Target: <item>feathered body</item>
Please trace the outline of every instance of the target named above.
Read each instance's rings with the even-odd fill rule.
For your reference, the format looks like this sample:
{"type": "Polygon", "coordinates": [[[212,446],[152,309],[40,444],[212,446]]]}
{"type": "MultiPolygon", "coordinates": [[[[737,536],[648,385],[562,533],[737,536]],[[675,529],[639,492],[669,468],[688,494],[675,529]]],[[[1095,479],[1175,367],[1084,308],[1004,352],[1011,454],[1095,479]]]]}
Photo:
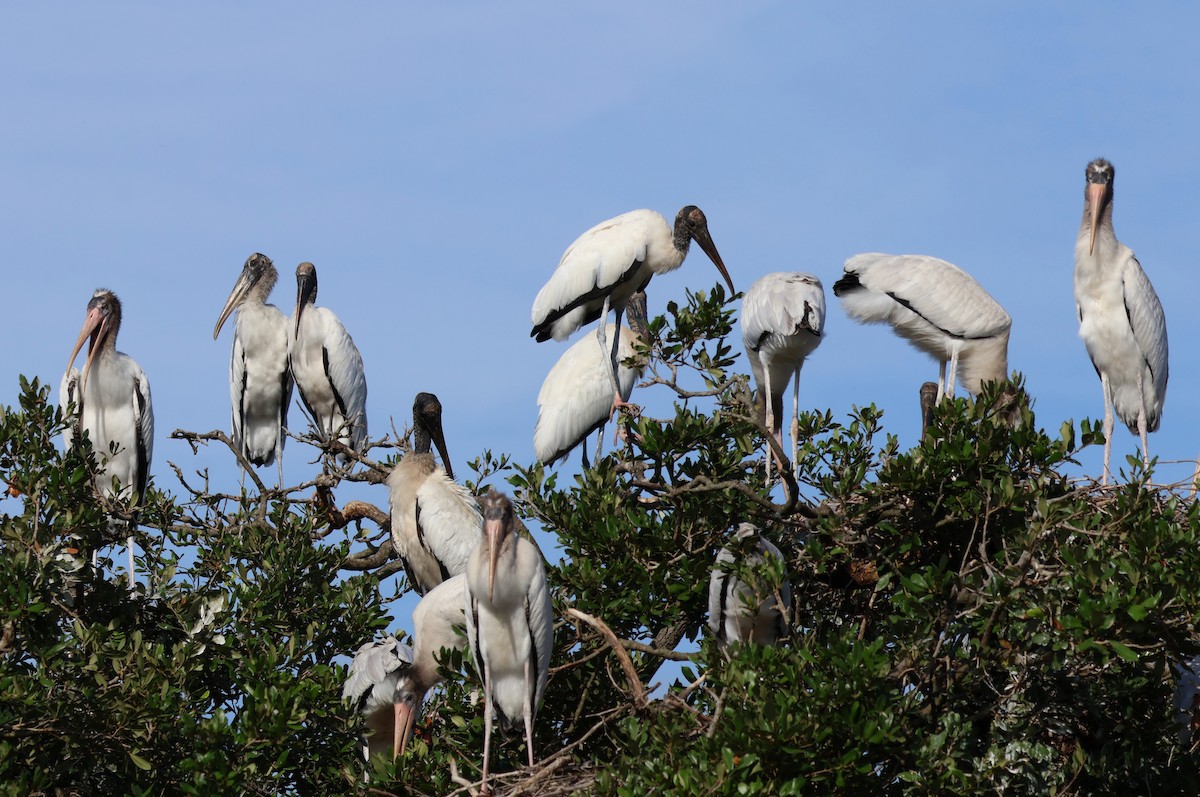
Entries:
{"type": "MultiPolygon", "coordinates": [[[[737,642],[751,642],[768,645],[776,644],[787,635],[788,619],[792,603],[791,586],[786,580],[782,584],[747,583],[730,570],[740,557],[733,548],[726,546],[719,553],[710,579],[709,594],[709,630],[722,646],[737,642]]],[[[747,568],[757,567],[768,558],[784,561],[783,554],[750,523],[741,523],[735,535],[734,548],[749,546],[753,549],[740,563],[747,568]]]]}
{"type": "Polygon", "coordinates": [[[1007,349],[1012,320],[1005,310],[965,271],[943,260],[929,256],[868,253],[852,257],[844,264],[844,276],[832,287],[848,315],[862,323],[889,323],[896,333],[939,362],[944,373],[946,362],[950,363],[950,378],[938,380],[943,392],[953,394],[955,375],[971,394],[978,394],[985,381],[1007,378],[1007,349]]]}
{"type": "Polygon", "coordinates": [[[343,699],[353,701],[364,717],[367,729],[364,739],[364,758],[393,749],[397,735],[397,706],[404,698],[400,691],[402,680],[413,660],[413,650],[391,635],[383,640],[366,643],[360,647],[351,664],[343,690],[343,699]]]}
{"type": "Polygon", "coordinates": [[[368,432],[366,410],[367,387],[361,354],[338,317],[328,308],[316,306],[317,290],[317,274],[312,264],[306,262],[297,267],[298,297],[292,323],[288,324],[290,368],[301,399],[317,427],[318,434],[324,439],[335,438],[360,453],[364,452],[368,432]]]}

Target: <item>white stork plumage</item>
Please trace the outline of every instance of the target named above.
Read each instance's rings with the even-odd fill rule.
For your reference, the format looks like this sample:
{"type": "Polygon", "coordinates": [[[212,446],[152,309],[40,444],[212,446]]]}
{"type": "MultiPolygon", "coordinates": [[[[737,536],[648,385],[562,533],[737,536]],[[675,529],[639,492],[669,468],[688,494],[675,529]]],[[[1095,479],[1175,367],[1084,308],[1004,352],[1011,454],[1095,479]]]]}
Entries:
{"type": "Polygon", "coordinates": [[[785,561],[779,549],[761,534],[758,528],[749,523],[740,523],[730,545],[722,548],[718,554],[709,584],[709,629],[720,645],[725,646],[735,642],[753,642],[766,645],[776,644],[787,635],[788,621],[792,603],[791,587],[786,579],[781,583],[747,583],[732,570],[736,563],[746,568],[756,568],[769,558],[785,561]]]}
{"type": "Polygon", "coordinates": [[[1009,315],[969,274],[951,263],[929,256],[868,253],[854,256],[845,262],[843,277],[834,284],[833,290],[848,315],[862,323],[889,323],[896,333],[939,362],[938,402],[945,395],[954,395],[957,380],[971,393],[978,395],[985,381],[1007,379],[1007,352],[1011,323],[1009,315]]]}
{"type": "Polygon", "coordinates": [[[397,554],[404,562],[409,581],[418,594],[424,595],[444,580],[465,572],[470,555],[480,540],[482,521],[476,501],[467,489],[453,480],[453,473],[442,430],[442,406],[435,395],[423,392],[416,395],[413,411],[413,449],[394,468],[387,481],[390,493],[391,533],[397,554]],[[438,467],[431,450],[431,443],[436,446],[442,460],[442,466],[438,467]]]}
{"type": "MultiPolygon", "coordinates": [[[[78,436],[87,432],[99,467],[94,483],[101,494],[139,505],[144,495],[153,453],[154,417],[149,382],[141,367],[129,356],[116,350],[116,342],[122,318],[122,308],[118,297],[107,289],[96,290],[87,306],[85,320],[60,387],[60,402],[65,412],[70,405],[75,412],[64,432],[64,441],[69,448],[78,436]],[[86,339],[89,343],[88,354],[82,374],[74,368],[74,362],[86,339]]],[[[127,538],[129,587],[135,586],[133,536],[127,538]]]]}
{"type": "Polygon", "coordinates": [[[1102,158],[1087,164],[1084,211],[1075,246],[1074,292],[1080,324],[1079,333],[1102,383],[1105,414],[1104,427],[1105,442],[1103,482],[1108,482],[1114,411],[1131,432],[1140,436],[1144,463],[1149,461],[1147,435],[1159,427],[1168,379],[1168,348],[1165,318],[1159,299],[1133,252],[1116,239],[1112,219],[1114,167],[1102,158]]]}
{"type": "MultiPolygon", "coordinates": [[[[534,432],[534,450],[539,461],[547,465],[564,458],[593,432],[599,430],[601,438],[612,407],[612,389],[609,374],[607,351],[597,345],[597,334],[588,334],[572,345],[555,364],[544,381],[537,397],[539,413],[534,432]]],[[[618,335],[618,384],[621,400],[628,401],[644,367],[624,364],[634,355],[637,342],[645,339],[646,298],[644,292],[637,292],[628,302],[629,327],[607,324],[608,334],[618,335]]]]}
{"type": "Polygon", "coordinates": [[[278,462],[279,484],[283,484],[282,461],[288,407],[290,403],[293,384],[288,362],[288,325],[286,316],[277,308],[265,302],[277,280],[278,274],[271,260],[261,253],[254,253],[246,261],[214,328],[213,337],[215,341],[225,321],[233,311],[238,311],[230,367],[230,389],[234,443],[249,462],[258,467],[278,462]]]}
{"type": "MultiPolygon", "coordinates": [[[[659,213],[645,209],[632,211],[600,223],[583,234],[568,247],[551,277],[535,298],[531,314],[533,327],[530,335],[540,342],[552,338],[562,341],[580,327],[597,319],[606,319],[609,308],[615,309],[615,321],[618,326],[627,301],[632,294],[644,289],[654,275],[674,271],[682,263],[694,239],[721,272],[733,296],[735,289],[709,232],[706,217],[699,208],[689,205],[678,211],[673,229],[659,213]]],[[[622,403],[617,375],[617,338],[610,355],[607,348],[605,324],[598,326],[599,345],[608,358],[614,409],[622,403]]]]}
{"type": "Polygon", "coordinates": [[[536,546],[515,533],[513,508],[507,496],[492,490],[480,500],[484,519],[484,537],[471,556],[467,574],[466,623],[469,645],[483,681],[485,735],[482,789],[487,790],[493,711],[496,707],[511,724],[523,719],[529,764],[534,765],[532,734],[534,720],[546,687],[553,640],[553,612],[542,556],[536,546]]]}
{"type": "MultiPolygon", "coordinates": [[[[806,358],[815,350],[822,340],[825,317],[825,298],[822,283],[813,275],[796,272],[769,273],[755,282],[743,297],[740,319],[744,344],[758,391],[758,400],[762,402],[766,426],[782,445],[783,392],[789,381],[793,381],[792,462],[796,460],[798,445],[796,430],[800,370],[806,358]]],[[[772,457],[768,456],[766,468],[769,483],[772,457]]]]}
{"type": "Polygon", "coordinates": [[[383,640],[366,643],[359,648],[350,666],[348,676],[343,689],[343,699],[352,701],[363,716],[367,727],[364,737],[363,753],[365,758],[391,750],[394,758],[404,742],[402,735],[404,728],[401,713],[404,697],[400,692],[400,685],[413,660],[413,650],[390,635],[383,640]]]}
{"type": "Polygon", "coordinates": [[[315,306],[318,290],[317,273],[312,263],[303,262],[296,268],[297,300],[292,323],[288,327],[290,368],[299,394],[322,439],[336,439],[359,453],[364,453],[368,432],[366,410],[367,388],[361,354],[338,317],[328,308],[315,306]]]}

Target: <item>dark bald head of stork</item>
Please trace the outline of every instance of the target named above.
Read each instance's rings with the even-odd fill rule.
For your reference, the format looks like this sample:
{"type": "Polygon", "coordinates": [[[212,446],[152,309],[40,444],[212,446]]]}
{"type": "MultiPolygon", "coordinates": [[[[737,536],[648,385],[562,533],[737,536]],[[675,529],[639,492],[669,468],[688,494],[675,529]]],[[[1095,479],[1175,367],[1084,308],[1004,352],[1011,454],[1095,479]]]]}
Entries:
{"type": "Polygon", "coordinates": [[[115,341],[121,322],[122,312],[120,300],[114,293],[105,289],[97,289],[88,304],[84,324],[71,354],[67,369],[71,368],[86,339],[90,341],[87,360],[79,382],[79,392],[82,396],[88,375],[98,354],[102,351],[115,350],[115,341]]]}
{"type": "Polygon", "coordinates": [[[413,409],[413,431],[414,435],[413,450],[417,453],[430,453],[432,444],[437,447],[445,472],[450,479],[455,478],[445,442],[442,424],[442,406],[438,398],[433,393],[421,392],[415,397],[413,409]]]}
{"type": "Polygon", "coordinates": [[[484,536],[489,548],[489,601],[493,599],[497,565],[503,545],[513,531],[513,508],[509,498],[493,488],[479,500],[483,521],[484,536]]]}
{"type": "Polygon", "coordinates": [[[695,240],[701,248],[718,269],[728,285],[731,297],[737,293],[727,270],[711,237],[706,217],[702,210],[692,204],[682,208],[677,215],[674,228],[674,244],[677,249],[686,253],[690,240],[695,240]]]}
{"type": "Polygon", "coordinates": [[[253,253],[246,261],[221,313],[214,329],[213,337],[215,341],[224,323],[231,313],[248,300],[264,303],[277,281],[278,274],[271,260],[263,254],[253,253]]]}
{"type": "Polygon", "coordinates": [[[1115,170],[1111,163],[1102,158],[1097,158],[1088,164],[1085,170],[1086,182],[1085,196],[1090,215],[1091,238],[1089,248],[1089,254],[1093,253],[1096,234],[1104,208],[1108,206],[1112,199],[1115,170]]]}
{"type": "Polygon", "coordinates": [[[305,308],[315,304],[318,290],[318,284],[315,266],[310,262],[303,262],[298,265],[296,270],[297,290],[297,302],[294,314],[295,320],[295,336],[299,334],[301,314],[305,308]]]}

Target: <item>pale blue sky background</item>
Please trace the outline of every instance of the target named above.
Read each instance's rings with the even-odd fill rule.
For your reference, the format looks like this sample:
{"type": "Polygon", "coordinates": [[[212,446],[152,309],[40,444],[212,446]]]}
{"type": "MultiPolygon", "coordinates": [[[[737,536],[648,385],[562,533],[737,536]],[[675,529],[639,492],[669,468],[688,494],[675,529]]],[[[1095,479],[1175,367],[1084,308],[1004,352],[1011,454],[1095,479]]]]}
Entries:
{"type": "MultiPolygon", "coordinates": [[[[5,344],[0,350],[0,403],[15,401],[18,372],[58,382],[95,287],[116,290],[126,309],[118,347],[140,361],[152,381],[158,430],[153,473],[161,487],[176,490],[168,459],[188,469],[210,463],[232,488],[238,479],[227,455],[194,457],[169,431],[227,428],[230,326],[214,344],[212,326],[248,253],[264,251],[282,272],[273,301],[291,313],[296,263],[311,259],[321,275],[320,302],[339,313],[364,354],[373,431],[408,420],[417,390],[439,394],[456,469],[488,447],[530,462],[537,387],[566,346],[528,338],[530,304],[566,246],[592,223],[645,206],[672,217],[682,204],[699,204],[739,290],[770,270],[808,270],[831,287],[846,257],[865,250],[933,254],[970,271],[1014,317],[1009,366],[1026,373],[1040,424],[1055,432],[1063,420],[1103,417],[1099,384],[1078,336],[1072,294],[1073,245],[1082,209],[1084,165],[1101,154],[1117,166],[1115,223],[1118,236],[1135,250],[1164,303],[1171,343],[1171,375],[1162,427],[1150,440],[1165,482],[1189,477],[1200,437],[1192,406],[1197,387],[1194,230],[1200,211],[1200,160],[1195,154],[1200,6],[1187,3],[621,3],[505,3],[25,4],[6,7],[0,27],[0,204],[5,344]]],[[[877,403],[905,446],[918,435],[917,390],[937,366],[886,330],[848,322],[831,294],[827,338],[803,370],[801,404],[845,414],[853,404],[877,403]]],[[[650,311],[718,281],[716,270],[697,252],[679,271],[650,284],[650,311]]],[[[311,471],[294,444],[286,457],[289,483],[311,471]]],[[[1121,426],[1114,437],[1117,456],[1136,451],[1136,440],[1121,426]]],[[[1099,473],[1098,449],[1083,456],[1083,472],[1099,473]]],[[[386,490],[378,487],[364,496],[386,507],[386,490]]]]}

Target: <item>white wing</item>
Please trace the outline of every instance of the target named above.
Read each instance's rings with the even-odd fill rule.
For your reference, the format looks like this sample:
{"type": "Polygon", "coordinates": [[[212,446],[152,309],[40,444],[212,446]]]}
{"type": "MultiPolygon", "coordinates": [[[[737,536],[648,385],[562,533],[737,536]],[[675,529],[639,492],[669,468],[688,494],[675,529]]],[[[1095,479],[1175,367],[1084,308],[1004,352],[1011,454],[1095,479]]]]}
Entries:
{"type": "MultiPolygon", "coordinates": [[[[534,449],[539,461],[547,465],[566,456],[583,440],[607,422],[612,405],[612,389],[607,356],[601,351],[596,332],[592,332],[573,344],[554,365],[543,383],[537,399],[539,414],[534,433],[534,449]]],[[[618,382],[622,399],[628,400],[643,369],[618,365],[618,382]]],[[[633,355],[637,335],[622,325],[617,358],[622,363],[633,355]]],[[[615,324],[607,324],[607,332],[610,341],[615,329],[615,324]]]]}
{"type": "Polygon", "coordinates": [[[443,470],[437,468],[425,480],[417,492],[416,507],[418,530],[422,546],[435,558],[449,578],[465,572],[470,555],[482,538],[482,518],[475,499],[465,487],[450,479],[443,470]]]}
{"type": "Polygon", "coordinates": [[[817,276],[801,273],[776,272],[762,277],[751,286],[743,300],[740,320],[743,328],[743,338],[748,349],[756,349],[764,336],[771,334],[790,335],[806,333],[820,337],[823,333],[826,306],[823,287],[817,276]]]}
{"type": "Polygon", "coordinates": [[[428,592],[418,603],[413,612],[414,661],[433,660],[441,649],[452,649],[461,650],[467,646],[467,637],[458,630],[466,624],[465,611],[467,584],[467,575],[463,573],[444,581],[428,592]]]}
{"type": "Polygon", "coordinates": [[[1153,376],[1155,396],[1147,395],[1147,431],[1156,431],[1158,424],[1168,379],[1168,343],[1164,312],[1160,301],[1140,263],[1131,255],[1126,261],[1122,277],[1125,308],[1134,337],[1153,376]]]}
{"type": "Polygon", "coordinates": [[[321,436],[340,430],[339,439],[361,452],[367,436],[366,409],[367,388],[361,354],[337,316],[326,307],[308,307],[300,317],[300,340],[296,339],[294,321],[288,325],[291,367],[304,404],[316,423],[321,436]]]}
{"type": "Polygon", "coordinates": [[[351,664],[343,690],[343,698],[358,702],[371,698],[370,691],[377,686],[384,683],[387,678],[401,668],[410,665],[413,659],[413,650],[393,637],[389,636],[383,640],[366,643],[359,648],[351,664]]]}
{"type": "Polygon", "coordinates": [[[134,370],[134,389],[132,399],[134,403],[134,415],[137,432],[136,439],[137,470],[135,475],[137,495],[139,499],[144,497],[153,455],[154,439],[154,414],[149,382],[144,372],[131,358],[129,361],[134,370]]]}
{"type": "Polygon", "coordinates": [[[81,373],[74,367],[70,367],[64,375],[60,385],[59,401],[64,414],[66,414],[73,401],[75,405],[75,412],[69,416],[67,425],[63,432],[64,443],[66,448],[70,448],[73,444],[80,422],[80,397],[78,393],[78,381],[81,373]]]}
{"type": "Polygon", "coordinates": [[[553,610],[541,554],[532,544],[522,538],[518,538],[528,549],[528,554],[536,564],[534,575],[529,584],[525,602],[526,619],[531,639],[531,653],[536,657],[533,663],[536,680],[532,703],[535,713],[541,704],[548,679],[549,664],[553,645],[553,610]]]}

